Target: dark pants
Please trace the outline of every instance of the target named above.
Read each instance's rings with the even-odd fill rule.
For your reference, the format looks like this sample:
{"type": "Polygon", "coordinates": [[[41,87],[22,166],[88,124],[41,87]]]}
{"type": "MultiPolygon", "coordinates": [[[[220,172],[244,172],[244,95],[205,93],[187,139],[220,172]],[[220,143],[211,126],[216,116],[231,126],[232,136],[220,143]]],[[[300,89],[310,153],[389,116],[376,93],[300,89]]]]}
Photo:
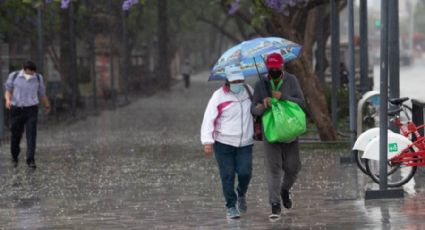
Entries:
{"type": "Polygon", "coordinates": [[[184,84],[185,84],[185,88],[189,88],[190,86],[190,75],[188,74],[183,74],[184,84]]]}
{"type": "Polygon", "coordinates": [[[251,179],[252,171],[252,145],[243,147],[235,147],[217,142],[215,142],[214,147],[215,157],[217,161],[221,178],[223,191],[226,202],[226,208],[235,207],[237,201],[237,197],[244,197],[246,193],[251,179]],[[237,194],[235,191],[235,174],[237,174],[238,178],[237,194]]]}
{"type": "Polygon", "coordinates": [[[12,157],[17,158],[20,152],[20,142],[25,128],[27,143],[27,155],[26,157],[28,161],[34,160],[35,151],[36,147],[37,125],[38,110],[38,106],[23,107],[19,107],[11,106],[11,130],[12,134],[11,141],[11,151],[12,157]]]}
{"type": "Polygon", "coordinates": [[[295,182],[297,178],[298,174],[301,169],[301,162],[299,152],[299,147],[298,140],[288,143],[270,143],[265,140],[264,142],[265,158],[265,164],[266,172],[269,194],[269,203],[280,203],[280,196],[282,189],[286,190],[290,190],[295,182]]]}

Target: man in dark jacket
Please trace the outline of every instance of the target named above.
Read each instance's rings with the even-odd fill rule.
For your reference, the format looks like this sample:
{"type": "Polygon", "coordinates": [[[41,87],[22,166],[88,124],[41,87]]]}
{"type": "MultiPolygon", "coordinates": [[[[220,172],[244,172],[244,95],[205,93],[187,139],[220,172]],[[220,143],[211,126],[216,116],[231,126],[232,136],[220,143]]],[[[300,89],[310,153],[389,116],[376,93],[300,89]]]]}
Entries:
{"type": "MultiPolygon", "coordinates": [[[[266,172],[269,194],[269,199],[272,209],[272,213],[268,218],[275,219],[280,218],[281,212],[281,199],[284,207],[288,209],[292,207],[292,200],[289,191],[295,182],[298,174],[301,168],[301,163],[299,153],[298,139],[288,143],[269,143],[264,136],[265,162],[266,172]]],[[[265,110],[271,106],[271,97],[281,100],[288,100],[296,103],[305,109],[305,104],[304,97],[298,82],[297,78],[293,75],[283,71],[283,67],[284,61],[280,53],[274,53],[267,56],[266,61],[266,66],[268,70],[267,77],[257,82],[254,89],[253,102],[251,110],[254,116],[262,116],[265,110]],[[272,85],[274,85],[275,90],[272,90],[272,85]]]]}

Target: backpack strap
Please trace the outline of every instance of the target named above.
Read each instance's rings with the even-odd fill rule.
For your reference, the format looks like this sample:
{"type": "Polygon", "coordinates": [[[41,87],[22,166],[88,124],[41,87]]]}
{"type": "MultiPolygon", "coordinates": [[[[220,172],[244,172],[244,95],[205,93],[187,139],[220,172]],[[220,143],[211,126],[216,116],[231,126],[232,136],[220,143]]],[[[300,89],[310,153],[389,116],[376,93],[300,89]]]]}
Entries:
{"type": "Polygon", "coordinates": [[[244,86],[248,94],[251,101],[253,101],[253,95],[247,84],[244,84],[244,86]]]}
{"type": "MultiPolygon", "coordinates": [[[[20,71],[15,71],[12,77],[12,84],[13,86],[16,79],[17,78],[20,71]]],[[[39,84],[38,89],[40,89],[41,85],[41,75],[37,73],[36,76],[37,79],[39,84]]]]}
{"type": "Polygon", "coordinates": [[[15,71],[12,77],[12,85],[13,85],[17,77],[18,77],[19,71],[15,71]]]}
{"type": "Polygon", "coordinates": [[[37,79],[39,84],[40,84],[41,80],[41,78],[40,74],[36,74],[37,79]]]}

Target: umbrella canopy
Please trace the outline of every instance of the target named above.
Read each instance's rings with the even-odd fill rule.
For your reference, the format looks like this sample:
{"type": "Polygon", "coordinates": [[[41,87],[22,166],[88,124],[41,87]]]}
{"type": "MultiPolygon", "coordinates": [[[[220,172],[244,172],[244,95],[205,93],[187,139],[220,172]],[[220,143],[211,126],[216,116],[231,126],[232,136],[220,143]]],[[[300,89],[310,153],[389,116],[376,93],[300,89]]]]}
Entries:
{"type": "Polygon", "coordinates": [[[267,73],[267,69],[265,65],[264,61],[268,54],[275,53],[280,53],[286,62],[296,59],[301,53],[302,46],[291,41],[277,37],[267,37],[263,38],[258,38],[243,42],[229,49],[222,55],[214,66],[209,77],[209,81],[214,80],[224,80],[226,79],[224,70],[226,66],[231,66],[233,65],[240,66],[242,72],[245,77],[256,76],[267,73]]]}

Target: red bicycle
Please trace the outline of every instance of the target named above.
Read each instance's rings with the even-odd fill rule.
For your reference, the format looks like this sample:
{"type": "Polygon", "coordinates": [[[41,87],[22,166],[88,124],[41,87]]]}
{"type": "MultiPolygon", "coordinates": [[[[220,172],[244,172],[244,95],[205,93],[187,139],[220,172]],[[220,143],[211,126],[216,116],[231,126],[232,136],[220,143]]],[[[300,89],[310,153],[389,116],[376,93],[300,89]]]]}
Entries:
{"type": "MultiPolygon", "coordinates": [[[[409,139],[408,141],[410,144],[398,151],[398,153],[389,158],[387,162],[388,167],[387,174],[388,187],[398,187],[403,185],[410,181],[415,174],[418,166],[425,166],[425,136],[420,134],[419,130],[424,129],[425,125],[416,126],[412,121],[407,108],[410,108],[403,104],[410,99],[406,97],[404,98],[390,99],[390,103],[398,107],[397,109],[388,112],[392,122],[400,128],[401,134],[409,139]],[[403,121],[400,117],[400,111],[404,114],[407,119],[403,121]]],[[[366,169],[369,175],[376,183],[380,183],[379,170],[379,159],[365,159],[365,163],[366,169]]],[[[389,142],[389,148],[392,148],[390,141],[389,142]]]]}

